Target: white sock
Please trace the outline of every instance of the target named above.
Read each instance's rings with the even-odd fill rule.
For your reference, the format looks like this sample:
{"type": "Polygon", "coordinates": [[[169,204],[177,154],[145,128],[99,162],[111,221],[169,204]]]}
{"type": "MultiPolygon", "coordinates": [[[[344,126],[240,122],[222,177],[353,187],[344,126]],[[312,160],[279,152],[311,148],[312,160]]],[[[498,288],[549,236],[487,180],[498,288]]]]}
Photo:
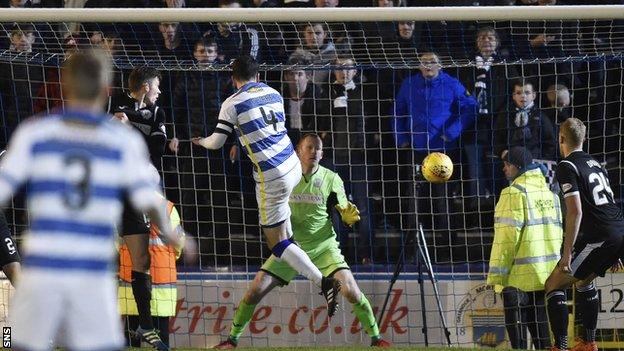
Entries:
{"type": "Polygon", "coordinates": [[[300,247],[295,244],[291,244],[286,247],[281,256],[281,259],[285,261],[294,269],[301,274],[306,277],[320,287],[321,286],[322,274],[318,268],[314,265],[308,256],[300,247]]]}

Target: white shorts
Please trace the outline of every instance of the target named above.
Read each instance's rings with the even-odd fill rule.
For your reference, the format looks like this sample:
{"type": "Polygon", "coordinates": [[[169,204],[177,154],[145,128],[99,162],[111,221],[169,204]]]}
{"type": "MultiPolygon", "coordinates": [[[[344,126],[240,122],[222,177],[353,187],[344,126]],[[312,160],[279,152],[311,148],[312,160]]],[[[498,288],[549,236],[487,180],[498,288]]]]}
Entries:
{"type": "Polygon", "coordinates": [[[269,181],[256,183],[256,198],[259,210],[259,221],[261,226],[268,227],[274,226],[290,218],[291,213],[289,205],[289,197],[293,189],[300,181],[302,174],[301,166],[298,161],[295,167],[282,177],[269,181]]]}
{"type": "Polygon", "coordinates": [[[9,309],[9,326],[11,326],[14,346],[30,350],[49,350],[51,341],[72,350],[119,350],[123,348],[124,340],[120,319],[117,307],[116,286],[117,282],[111,274],[66,271],[61,273],[40,270],[24,269],[18,284],[15,295],[9,309]],[[63,339],[57,339],[60,333],[63,339]]]}

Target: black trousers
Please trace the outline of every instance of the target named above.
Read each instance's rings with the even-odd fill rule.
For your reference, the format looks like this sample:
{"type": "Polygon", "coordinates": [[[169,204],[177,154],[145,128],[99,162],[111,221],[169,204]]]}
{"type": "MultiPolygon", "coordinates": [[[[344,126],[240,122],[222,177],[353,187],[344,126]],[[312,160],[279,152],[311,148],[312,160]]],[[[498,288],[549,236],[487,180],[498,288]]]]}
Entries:
{"type": "Polygon", "coordinates": [[[540,291],[526,292],[513,287],[505,287],[502,293],[504,309],[505,322],[511,345],[513,349],[527,349],[527,328],[530,333],[535,349],[539,350],[548,348],[551,346],[547,313],[545,302],[545,291],[540,291]]]}

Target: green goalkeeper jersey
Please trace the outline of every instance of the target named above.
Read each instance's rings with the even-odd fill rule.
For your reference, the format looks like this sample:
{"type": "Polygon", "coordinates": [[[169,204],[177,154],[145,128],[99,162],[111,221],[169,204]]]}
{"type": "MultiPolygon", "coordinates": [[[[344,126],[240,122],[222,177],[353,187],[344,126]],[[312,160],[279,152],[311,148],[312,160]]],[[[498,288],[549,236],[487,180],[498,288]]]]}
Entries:
{"type": "Polygon", "coordinates": [[[293,190],[290,196],[289,203],[291,210],[291,220],[294,238],[299,245],[305,250],[312,250],[320,245],[327,240],[335,240],[336,235],[327,211],[327,200],[331,193],[336,193],[339,205],[345,207],[348,201],[346,195],[343,182],[339,175],[320,165],[315,173],[309,176],[304,175],[299,183],[293,190]]]}

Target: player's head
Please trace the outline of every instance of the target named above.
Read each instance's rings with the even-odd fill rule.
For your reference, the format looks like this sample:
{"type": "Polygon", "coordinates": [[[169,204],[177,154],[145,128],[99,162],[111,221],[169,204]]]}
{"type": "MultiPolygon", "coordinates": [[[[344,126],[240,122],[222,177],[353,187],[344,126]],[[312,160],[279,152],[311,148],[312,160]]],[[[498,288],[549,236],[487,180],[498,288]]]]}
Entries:
{"type": "Polygon", "coordinates": [[[235,84],[239,87],[250,81],[257,81],[258,77],[259,65],[253,57],[247,55],[243,55],[234,60],[232,64],[232,78],[235,84]]]}
{"type": "Polygon", "coordinates": [[[297,154],[304,169],[311,167],[316,167],[319,163],[322,158],[323,154],[323,147],[321,138],[317,134],[309,133],[302,136],[297,145],[297,154]]]}
{"type": "Polygon", "coordinates": [[[527,167],[532,164],[533,160],[533,156],[529,150],[523,147],[516,146],[509,149],[503,158],[504,164],[503,170],[506,178],[508,181],[512,181],[520,174],[526,171],[527,167]]]}
{"type": "Polygon", "coordinates": [[[586,131],[586,127],[582,121],[576,118],[572,117],[567,119],[561,124],[559,133],[559,137],[560,151],[563,157],[565,157],[572,151],[582,148],[582,145],[585,139],[586,131]]]}
{"type": "Polygon", "coordinates": [[[512,98],[516,107],[521,108],[525,108],[529,106],[533,103],[536,98],[536,94],[533,83],[529,81],[519,79],[512,82],[512,98]]]}
{"type": "Polygon", "coordinates": [[[128,80],[128,85],[131,92],[137,96],[144,96],[143,101],[150,106],[155,104],[161,92],[159,88],[161,77],[160,73],[156,69],[149,67],[139,67],[132,70],[128,80]]]}
{"type": "Polygon", "coordinates": [[[440,67],[441,69],[439,57],[433,52],[423,52],[419,57],[420,64],[419,69],[421,73],[426,79],[430,79],[435,78],[439,75],[440,67]]]}
{"type": "Polygon", "coordinates": [[[63,63],[62,68],[61,79],[63,94],[67,99],[69,105],[86,107],[88,106],[99,107],[103,106],[108,96],[108,89],[110,85],[112,77],[112,67],[107,55],[99,50],[95,49],[78,52],[72,55],[63,63]]]}

